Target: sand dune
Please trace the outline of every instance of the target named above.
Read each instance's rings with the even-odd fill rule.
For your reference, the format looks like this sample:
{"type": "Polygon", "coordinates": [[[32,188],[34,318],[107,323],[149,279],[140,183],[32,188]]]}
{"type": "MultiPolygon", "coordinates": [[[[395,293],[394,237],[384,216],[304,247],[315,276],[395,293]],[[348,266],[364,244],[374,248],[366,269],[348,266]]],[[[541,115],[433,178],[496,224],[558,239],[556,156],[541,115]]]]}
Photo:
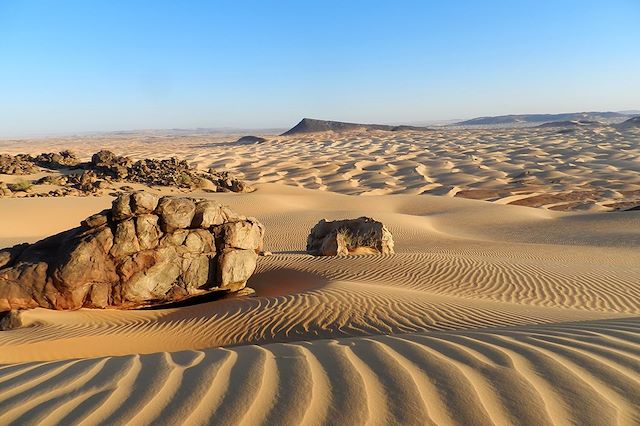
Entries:
{"type": "MultiPolygon", "coordinates": [[[[630,200],[636,190],[639,152],[633,134],[607,129],[600,133],[578,129],[579,137],[538,129],[526,135],[506,131],[475,131],[350,135],[335,137],[272,138],[257,145],[234,145],[228,139],[170,138],[147,143],[130,139],[71,142],[52,139],[27,148],[35,152],[50,151],[64,144],[86,156],[97,149],[95,144],[135,156],[181,156],[201,166],[231,167],[257,183],[257,191],[249,194],[212,194],[196,191],[194,195],[219,200],[244,213],[258,217],[267,226],[265,245],[274,255],[258,258],[258,269],[249,282],[257,297],[226,299],[177,308],[139,311],[93,310],[58,312],[37,309],[24,313],[25,328],[0,333],[0,424],[281,424],[638,424],[640,420],[640,217],[637,212],[565,212],[514,205],[530,196],[551,196],[602,183],[610,192],[592,201],[593,211],[614,200],[630,200]],[[363,215],[381,220],[393,234],[397,251],[394,255],[317,258],[303,254],[308,231],[320,218],[335,219],[363,215]],[[508,187],[512,179],[533,180],[521,193],[508,187]],[[468,198],[464,191],[486,191],[468,198]]],[[[37,239],[76,225],[82,218],[109,205],[109,197],[0,199],[0,246],[37,239]]],[[[6,151],[24,151],[25,146],[6,144],[6,151]]],[[[567,205],[555,199],[551,205],[567,205]]]]}
{"type": "Polygon", "coordinates": [[[166,424],[250,424],[287,422],[293,424],[416,424],[637,424],[640,420],[640,382],[638,378],[640,339],[640,325],[636,318],[446,333],[416,333],[267,344],[205,350],[19,364],[0,368],[0,382],[3,386],[0,419],[5,424],[51,423],[166,424]]]}
{"type": "MultiPolygon", "coordinates": [[[[417,194],[445,195],[566,211],[577,210],[601,211],[632,208],[640,204],[640,130],[632,125],[624,128],[608,127],[577,126],[569,129],[543,128],[505,129],[443,129],[427,131],[354,131],[280,136],[266,136],[268,140],[259,144],[235,143],[236,136],[113,136],[90,139],[73,138],[1,142],[7,153],[52,151],[70,148],[74,150],[85,160],[98,148],[105,148],[137,158],[165,158],[176,155],[200,167],[231,170],[241,178],[259,183],[275,183],[352,195],[417,194]]],[[[16,177],[0,176],[0,180],[10,181],[16,177]]]]}

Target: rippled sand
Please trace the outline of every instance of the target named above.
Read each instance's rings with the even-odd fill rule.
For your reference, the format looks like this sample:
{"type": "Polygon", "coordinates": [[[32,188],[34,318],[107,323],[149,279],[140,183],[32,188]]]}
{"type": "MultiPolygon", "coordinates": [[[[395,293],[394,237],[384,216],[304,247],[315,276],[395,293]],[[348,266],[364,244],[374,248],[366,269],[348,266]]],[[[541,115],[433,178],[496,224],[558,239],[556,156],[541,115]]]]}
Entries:
{"type": "MultiPolygon", "coordinates": [[[[143,311],[83,310],[72,312],[30,311],[26,316],[28,328],[0,333],[0,423],[5,424],[261,424],[639,424],[640,411],[640,212],[595,212],[637,184],[638,146],[630,137],[608,129],[588,136],[610,140],[587,143],[586,135],[578,136],[572,150],[550,139],[555,133],[536,129],[527,138],[512,130],[454,131],[455,143],[446,131],[425,134],[344,135],[332,140],[320,138],[276,139],[263,144],[235,146],[227,138],[199,137],[160,140],[46,141],[27,147],[32,152],[72,147],[85,156],[103,146],[135,157],[176,155],[204,166],[233,168],[259,184],[252,194],[196,194],[224,202],[241,213],[257,216],[267,227],[266,248],[275,255],[261,258],[250,283],[258,297],[229,299],[179,308],[143,311]],[[543,180],[538,171],[553,164],[567,177],[562,192],[606,181],[611,194],[593,201],[586,213],[508,205],[507,195],[492,203],[457,197],[427,195],[446,187],[483,189],[507,182],[505,175],[528,170],[543,180]],[[333,219],[369,215],[385,223],[395,237],[396,255],[317,258],[303,254],[307,232],[321,218],[333,219]],[[589,149],[592,159],[588,164],[567,160],[589,149]],[[472,168],[465,155],[477,155],[483,167],[472,168]],[[576,167],[560,168],[561,160],[576,167]]],[[[38,238],[76,225],[82,218],[110,204],[110,198],[0,199],[0,246],[38,238]]],[[[26,149],[5,144],[5,151],[26,149]]]]}
{"type": "Polygon", "coordinates": [[[640,205],[640,128],[621,129],[611,126],[596,127],[493,129],[440,129],[429,132],[370,132],[337,134],[325,133],[296,137],[266,136],[269,141],[259,144],[235,144],[236,136],[206,135],[165,136],[131,135],[0,142],[4,152],[25,152],[38,153],[44,150],[74,149],[87,159],[99,147],[109,148],[122,155],[130,155],[136,158],[179,156],[201,167],[235,171],[249,180],[261,183],[269,182],[354,195],[415,194],[444,195],[560,210],[601,210],[624,209],[640,205]]]}

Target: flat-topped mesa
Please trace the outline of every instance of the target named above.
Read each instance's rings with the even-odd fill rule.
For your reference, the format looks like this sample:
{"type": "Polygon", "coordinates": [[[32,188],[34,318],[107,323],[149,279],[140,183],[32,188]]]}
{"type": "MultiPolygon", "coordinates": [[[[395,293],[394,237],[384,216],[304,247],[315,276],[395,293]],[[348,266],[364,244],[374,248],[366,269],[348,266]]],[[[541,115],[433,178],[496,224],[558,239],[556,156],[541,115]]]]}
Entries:
{"type": "Polygon", "coordinates": [[[323,219],[312,228],[308,237],[306,251],[310,254],[318,256],[330,256],[356,254],[389,254],[394,253],[394,244],[392,235],[382,223],[366,216],[355,219],[328,221],[323,219]]]}
{"type": "Polygon", "coordinates": [[[282,134],[281,136],[288,136],[292,135],[314,133],[331,131],[336,133],[352,131],[372,131],[376,130],[381,131],[428,131],[432,129],[424,127],[401,125],[364,124],[344,122],[303,118],[297,125],[282,134]]]}
{"type": "Polygon", "coordinates": [[[177,301],[214,291],[237,292],[245,287],[246,282],[255,270],[258,253],[263,250],[264,227],[257,219],[237,214],[227,207],[213,201],[174,197],[159,197],[146,191],[122,194],[114,200],[111,208],[88,217],[80,226],[31,244],[23,244],[0,251],[0,311],[41,307],[53,309],[106,308],[126,309],[177,301]]]}

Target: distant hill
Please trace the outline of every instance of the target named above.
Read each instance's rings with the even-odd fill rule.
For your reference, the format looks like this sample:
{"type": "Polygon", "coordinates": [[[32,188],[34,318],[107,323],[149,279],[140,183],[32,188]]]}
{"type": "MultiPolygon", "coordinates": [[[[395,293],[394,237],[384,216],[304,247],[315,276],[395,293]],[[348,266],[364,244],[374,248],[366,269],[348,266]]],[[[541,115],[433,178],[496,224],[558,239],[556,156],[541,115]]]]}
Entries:
{"type": "Polygon", "coordinates": [[[598,121],[612,123],[619,122],[629,117],[629,115],[618,112],[581,112],[577,113],[543,114],[503,115],[505,116],[481,117],[454,123],[455,126],[493,125],[532,125],[540,123],[554,122],[585,121],[598,121]]]}
{"type": "Polygon", "coordinates": [[[537,126],[537,127],[542,128],[560,128],[573,127],[596,126],[601,126],[606,124],[598,121],[586,120],[575,120],[573,121],[557,121],[547,122],[537,126]]]}
{"type": "Polygon", "coordinates": [[[353,123],[303,118],[297,125],[282,134],[284,136],[331,131],[337,133],[357,130],[361,130],[404,131],[408,130],[417,131],[426,131],[431,129],[425,127],[398,125],[397,126],[391,125],[367,124],[353,123]]]}
{"type": "Polygon", "coordinates": [[[265,138],[255,136],[251,135],[246,135],[248,136],[243,136],[239,138],[236,142],[238,144],[257,144],[262,143],[267,141],[267,139],[265,138]]]}
{"type": "Polygon", "coordinates": [[[619,123],[616,127],[623,129],[632,128],[640,128],[640,116],[636,116],[636,117],[631,118],[621,123],[619,123]]]}

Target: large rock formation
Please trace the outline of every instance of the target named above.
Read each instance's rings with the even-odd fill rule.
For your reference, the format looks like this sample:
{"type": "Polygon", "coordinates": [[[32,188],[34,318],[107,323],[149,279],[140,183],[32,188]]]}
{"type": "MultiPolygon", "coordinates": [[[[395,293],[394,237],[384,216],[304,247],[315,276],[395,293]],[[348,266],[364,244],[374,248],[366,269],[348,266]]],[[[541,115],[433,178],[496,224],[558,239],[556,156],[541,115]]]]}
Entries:
{"type": "Polygon", "coordinates": [[[264,226],[254,218],[247,218],[215,202],[188,198],[166,197],[159,198],[145,191],[120,195],[113,202],[112,208],[93,215],[84,220],[80,226],[32,244],[23,244],[0,251],[0,311],[38,307],[54,309],[102,308],[111,307],[124,309],[179,300],[213,291],[234,292],[242,289],[256,268],[257,253],[263,250],[264,226]]]}
{"type": "Polygon", "coordinates": [[[382,223],[366,216],[361,218],[332,221],[327,221],[323,219],[313,227],[308,237],[306,249],[308,253],[319,256],[330,256],[356,254],[385,254],[394,253],[394,244],[392,235],[382,223]]]}

